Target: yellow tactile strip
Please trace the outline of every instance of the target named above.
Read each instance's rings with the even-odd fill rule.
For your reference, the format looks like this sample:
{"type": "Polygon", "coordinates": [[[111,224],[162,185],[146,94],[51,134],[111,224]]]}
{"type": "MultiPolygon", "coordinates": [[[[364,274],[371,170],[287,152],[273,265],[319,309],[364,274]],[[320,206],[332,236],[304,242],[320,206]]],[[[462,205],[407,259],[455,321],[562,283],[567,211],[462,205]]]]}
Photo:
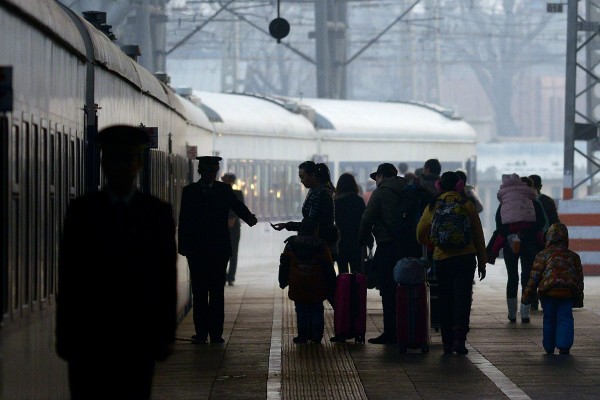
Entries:
{"type": "Polygon", "coordinates": [[[323,341],[319,344],[293,344],[293,338],[297,333],[294,305],[292,301],[287,298],[287,290],[282,291],[283,299],[282,366],[282,399],[367,399],[365,392],[346,345],[330,342],[329,337],[333,336],[333,311],[330,306],[326,304],[325,317],[326,326],[323,341]]]}

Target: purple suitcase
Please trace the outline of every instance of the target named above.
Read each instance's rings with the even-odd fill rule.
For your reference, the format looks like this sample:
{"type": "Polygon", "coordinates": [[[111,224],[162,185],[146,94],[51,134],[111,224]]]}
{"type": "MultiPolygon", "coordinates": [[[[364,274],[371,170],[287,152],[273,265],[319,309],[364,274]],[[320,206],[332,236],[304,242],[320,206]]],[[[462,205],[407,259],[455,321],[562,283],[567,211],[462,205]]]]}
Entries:
{"type": "Polygon", "coordinates": [[[336,281],[336,285],[334,315],[334,326],[335,336],[332,341],[344,342],[347,339],[354,338],[356,343],[364,343],[365,339],[366,325],[366,301],[367,287],[366,276],[361,273],[343,273],[338,275],[336,281]]]}

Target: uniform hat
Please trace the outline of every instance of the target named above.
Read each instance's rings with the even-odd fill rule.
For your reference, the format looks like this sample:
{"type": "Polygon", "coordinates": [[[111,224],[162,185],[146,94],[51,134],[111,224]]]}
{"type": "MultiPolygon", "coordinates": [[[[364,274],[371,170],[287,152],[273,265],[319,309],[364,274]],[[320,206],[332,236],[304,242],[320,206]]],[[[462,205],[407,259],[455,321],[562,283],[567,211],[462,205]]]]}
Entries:
{"type": "Polygon", "coordinates": [[[196,157],[196,158],[199,162],[199,168],[200,168],[207,171],[212,171],[217,172],[220,168],[219,162],[223,159],[221,157],[213,156],[202,156],[200,157],[196,157]]]}
{"type": "Polygon", "coordinates": [[[123,125],[114,125],[101,130],[98,134],[97,142],[103,147],[107,145],[112,146],[112,145],[123,146],[131,146],[131,147],[147,145],[150,141],[150,137],[146,131],[133,126],[123,125]]]}
{"type": "Polygon", "coordinates": [[[377,171],[370,174],[371,179],[375,180],[377,175],[381,174],[385,177],[389,177],[396,176],[398,172],[398,171],[394,165],[390,163],[383,163],[378,166],[377,171]]]}

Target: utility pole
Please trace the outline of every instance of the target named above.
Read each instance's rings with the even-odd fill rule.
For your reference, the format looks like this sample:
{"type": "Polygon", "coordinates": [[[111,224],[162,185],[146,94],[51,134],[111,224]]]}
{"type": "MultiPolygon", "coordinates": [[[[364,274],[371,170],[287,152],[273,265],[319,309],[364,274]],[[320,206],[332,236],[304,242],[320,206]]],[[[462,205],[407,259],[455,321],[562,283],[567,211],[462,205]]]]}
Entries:
{"type": "MultiPolygon", "coordinates": [[[[599,151],[598,132],[600,116],[600,57],[597,52],[600,48],[600,11],[595,3],[590,0],[586,0],[586,17],[579,13],[579,0],[568,0],[565,100],[564,170],[563,175],[563,199],[568,200],[574,198],[576,189],[584,184],[588,184],[586,194],[591,195],[599,192],[594,177],[600,170],[600,165],[595,154],[599,151]],[[583,156],[587,161],[587,176],[579,182],[575,182],[575,153],[583,156]],[[579,151],[574,145],[577,140],[586,142],[586,152],[579,151]],[[578,44],[578,32],[587,32],[587,36],[582,44],[578,44]],[[580,51],[585,49],[586,60],[578,63],[578,55],[580,51]],[[578,73],[581,73],[583,90],[577,93],[578,83],[578,73]],[[579,97],[587,95],[578,102],[579,97]]],[[[548,3],[547,12],[562,12],[562,3],[548,3]]]]}
{"type": "Polygon", "coordinates": [[[226,39],[227,50],[223,52],[221,79],[221,90],[224,92],[234,92],[243,91],[241,84],[239,73],[240,53],[240,22],[238,18],[228,23],[223,24],[224,29],[223,34],[226,39]]]}
{"type": "Polygon", "coordinates": [[[315,20],[315,29],[314,36],[316,43],[317,98],[345,99],[347,95],[346,82],[346,64],[345,66],[347,44],[346,39],[347,17],[347,3],[330,0],[320,0],[314,2],[315,20]]]}
{"type": "Polygon", "coordinates": [[[600,26],[598,23],[600,20],[600,7],[596,1],[587,0],[586,8],[587,20],[592,21],[596,24],[596,29],[594,33],[594,38],[586,45],[587,68],[593,72],[593,77],[586,73],[587,82],[586,87],[592,87],[592,90],[587,91],[587,101],[588,105],[587,114],[592,117],[593,131],[597,134],[587,141],[586,150],[588,160],[587,169],[587,173],[590,178],[590,183],[587,188],[587,194],[592,195],[599,192],[598,179],[595,177],[599,170],[598,159],[595,155],[600,149],[598,138],[598,126],[600,118],[600,83],[599,79],[600,75],[600,38],[598,35],[600,32],[600,26]]]}

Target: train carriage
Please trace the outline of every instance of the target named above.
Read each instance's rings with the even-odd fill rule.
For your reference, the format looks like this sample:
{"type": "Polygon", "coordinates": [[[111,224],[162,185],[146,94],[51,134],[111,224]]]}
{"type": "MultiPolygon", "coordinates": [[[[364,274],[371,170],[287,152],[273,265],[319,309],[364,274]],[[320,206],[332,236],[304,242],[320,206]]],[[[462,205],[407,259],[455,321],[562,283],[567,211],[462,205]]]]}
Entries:
{"type": "MultiPolygon", "coordinates": [[[[129,124],[157,129],[156,145],[147,154],[145,172],[141,184],[144,189],[173,204],[176,213],[182,186],[189,182],[190,174],[186,140],[188,134],[202,135],[210,132],[209,121],[202,111],[177,95],[172,90],[126,55],[102,32],[58,2],[30,0],[8,0],[0,3],[0,73],[7,77],[3,82],[3,94],[12,93],[13,103],[0,112],[1,148],[2,175],[0,191],[2,218],[0,265],[0,313],[4,324],[33,316],[53,304],[57,285],[58,244],[64,215],[70,199],[97,188],[101,183],[98,152],[95,142],[95,134],[104,127],[115,124],[129,124]]],[[[179,297],[178,311],[181,319],[189,308],[189,286],[186,262],[179,262],[179,297]]]]}
{"type": "Polygon", "coordinates": [[[352,172],[364,191],[371,189],[374,183],[368,176],[381,162],[406,162],[412,170],[422,166],[427,158],[439,158],[444,170],[463,168],[475,172],[476,134],[473,128],[450,110],[430,104],[402,102],[373,102],[321,99],[306,99],[298,100],[282,97],[235,93],[226,94],[195,91],[190,97],[212,117],[214,130],[212,139],[204,137],[204,141],[190,136],[189,142],[203,148],[212,148],[214,153],[224,158],[223,167],[237,174],[237,184],[244,193],[249,205],[263,221],[298,217],[305,192],[297,178],[297,166],[304,160],[322,161],[328,163],[334,181],[343,172],[352,172]]]}

